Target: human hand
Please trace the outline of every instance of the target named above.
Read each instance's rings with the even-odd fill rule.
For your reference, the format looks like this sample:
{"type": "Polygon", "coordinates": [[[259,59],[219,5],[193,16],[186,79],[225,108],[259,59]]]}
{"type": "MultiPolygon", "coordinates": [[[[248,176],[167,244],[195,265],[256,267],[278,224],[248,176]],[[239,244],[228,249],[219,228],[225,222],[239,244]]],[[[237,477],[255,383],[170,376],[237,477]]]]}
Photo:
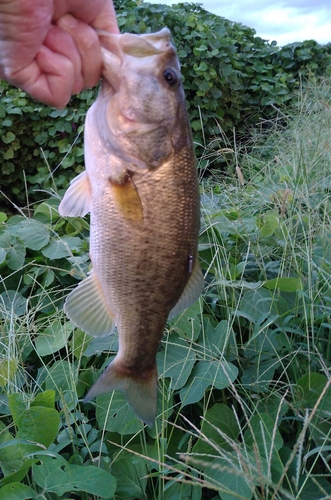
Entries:
{"type": "Polygon", "coordinates": [[[72,95],[97,84],[101,76],[102,60],[99,40],[95,28],[117,33],[119,32],[112,0],[94,0],[90,2],[82,0],[0,0],[0,77],[25,91],[37,100],[58,108],[64,107],[72,95]]]}

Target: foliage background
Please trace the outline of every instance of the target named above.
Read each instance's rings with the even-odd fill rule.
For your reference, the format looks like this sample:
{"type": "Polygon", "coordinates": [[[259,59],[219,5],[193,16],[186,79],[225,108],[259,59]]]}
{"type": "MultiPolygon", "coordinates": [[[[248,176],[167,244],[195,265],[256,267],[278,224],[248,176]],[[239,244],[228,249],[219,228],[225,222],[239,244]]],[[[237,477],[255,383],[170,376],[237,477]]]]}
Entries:
{"type": "MultiPolygon", "coordinates": [[[[321,46],[312,40],[291,44],[281,48],[256,36],[255,31],[239,23],[235,23],[207,12],[199,5],[187,3],[169,6],[119,0],[115,5],[121,31],[140,33],[155,31],[167,25],[171,30],[181,63],[189,114],[197,149],[197,155],[206,157],[205,166],[226,170],[226,165],[219,151],[222,146],[222,133],[231,138],[235,129],[237,143],[247,139],[251,126],[270,127],[275,118],[281,119],[303,78],[312,73],[318,75],[325,74],[330,63],[331,45],[321,46]]],[[[83,138],[81,133],[86,112],[96,96],[96,90],[88,90],[73,98],[65,110],[54,110],[34,101],[23,92],[1,81],[0,88],[0,159],[2,171],[1,187],[9,198],[19,205],[24,204],[28,195],[31,202],[42,199],[43,194],[36,190],[54,187],[58,190],[67,187],[68,181],[83,169],[83,138]],[[54,178],[49,174],[59,167],[54,178]]]]}

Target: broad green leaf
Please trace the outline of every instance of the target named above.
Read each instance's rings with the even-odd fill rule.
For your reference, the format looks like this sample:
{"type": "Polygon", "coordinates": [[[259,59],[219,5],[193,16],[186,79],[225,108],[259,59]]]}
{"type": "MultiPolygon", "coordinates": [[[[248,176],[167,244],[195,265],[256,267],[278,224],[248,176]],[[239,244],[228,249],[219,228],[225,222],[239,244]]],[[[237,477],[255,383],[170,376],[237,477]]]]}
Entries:
{"type": "Polygon", "coordinates": [[[30,403],[30,407],[36,406],[50,408],[54,409],[55,401],[55,391],[53,390],[47,390],[38,394],[37,394],[33,401],[30,403]]]}
{"type": "Polygon", "coordinates": [[[116,331],[112,334],[101,337],[93,337],[86,335],[89,340],[83,353],[84,356],[89,357],[96,354],[100,354],[106,351],[112,351],[116,352],[118,349],[118,335],[116,331]]]}
{"type": "Polygon", "coordinates": [[[208,317],[204,319],[204,327],[201,332],[199,336],[198,342],[199,346],[199,351],[200,355],[206,359],[217,357],[222,353],[223,353],[230,339],[230,334],[231,330],[226,320],[221,321],[213,327],[208,317]]]}
{"type": "Polygon", "coordinates": [[[65,236],[61,238],[52,239],[48,245],[41,249],[42,254],[46,257],[50,259],[59,259],[72,256],[73,252],[78,252],[81,250],[83,242],[80,238],[71,236],[65,236]]]}
{"type": "Polygon", "coordinates": [[[22,393],[13,393],[8,395],[8,399],[9,407],[15,425],[17,425],[17,421],[19,417],[27,408],[27,404],[24,399],[24,397],[22,393]]]}
{"type": "Polygon", "coordinates": [[[0,359],[0,387],[3,387],[7,386],[8,382],[12,381],[17,371],[18,365],[18,360],[14,358],[12,359],[0,359]]]}
{"type": "Polygon", "coordinates": [[[12,147],[10,147],[6,149],[4,153],[3,158],[6,159],[4,160],[13,159],[15,155],[14,150],[12,147]]]}
{"type": "MultiPolygon", "coordinates": [[[[300,378],[297,383],[297,401],[301,406],[303,408],[307,408],[312,409],[316,404],[318,400],[328,381],[327,377],[321,373],[310,372],[300,378]]],[[[329,386],[320,402],[319,409],[326,412],[331,412],[331,386],[329,386]]]]}
{"type": "Polygon", "coordinates": [[[12,290],[7,290],[0,294],[0,313],[2,308],[4,308],[2,314],[5,318],[9,313],[10,317],[13,314],[17,316],[21,316],[25,314],[27,309],[27,304],[28,302],[26,298],[21,295],[18,291],[12,290]]]}
{"type": "Polygon", "coordinates": [[[35,338],[35,344],[36,350],[40,356],[44,356],[55,353],[64,347],[67,343],[68,338],[74,328],[74,326],[71,322],[67,322],[63,325],[60,321],[55,321],[52,325],[48,327],[35,338]]]}
{"type": "Polygon", "coordinates": [[[46,389],[55,390],[57,395],[64,393],[66,391],[75,391],[75,387],[77,382],[77,370],[75,366],[68,361],[64,360],[60,360],[47,367],[42,369],[40,376],[42,379],[46,389]]]}
{"type": "Polygon", "coordinates": [[[263,285],[266,288],[270,290],[278,290],[284,292],[294,292],[302,289],[302,283],[300,278],[282,277],[278,277],[280,278],[276,278],[265,281],[263,285]]]}
{"type": "Polygon", "coordinates": [[[116,478],[107,472],[94,466],[73,465],[61,459],[45,456],[40,459],[41,465],[33,464],[33,478],[39,486],[48,492],[61,496],[68,492],[73,493],[85,492],[105,499],[112,499],[116,488],[116,478]]]}
{"type": "Polygon", "coordinates": [[[0,234],[0,248],[7,250],[10,248],[11,244],[11,236],[9,231],[7,230],[0,234]]]}
{"type": "Polygon", "coordinates": [[[7,134],[2,135],[1,137],[4,143],[6,144],[10,143],[14,141],[16,136],[15,135],[13,132],[9,131],[5,133],[7,134]]]}
{"type": "Polygon", "coordinates": [[[0,500],[20,500],[33,499],[37,498],[36,493],[30,487],[20,483],[16,482],[11,482],[13,483],[5,485],[0,488],[0,500]]]}
{"type": "Polygon", "coordinates": [[[5,261],[7,253],[6,252],[4,248],[0,248],[0,264],[1,264],[5,261]]]}
{"type": "Polygon", "coordinates": [[[19,219],[13,218],[9,219],[9,225],[11,234],[18,236],[23,242],[27,248],[34,250],[39,250],[46,245],[49,241],[50,237],[50,233],[49,228],[45,225],[33,219],[31,219],[20,217],[19,219]]]}
{"type": "Polygon", "coordinates": [[[96,416],[98,423],[100,429],[104,429],[113,432],[117,432],[122,435],[129,434],[134,434],[143,428],[143,423],[138,419],[133,411],[127,403],[124,394],[119,391],[114,391],[113,393],[100,396],[96,398],[96,416]]]}
{"type": "Polygon", "coordinates": [[[116,497],[120,500],[145,500],[146,498],[145,489],[146,491],[148,469],[147,468],[146,459],[125,451],[124,451],[119,454],[117,459],[113,463],[112,468],[112,472],[117,479],[118,486],[116,490],[116,497]]]}
{"type": "Polygon", "coordinates": [[[73,333],[72,340],[71,338],[70,344],[71,350],[75,357],[79,359],[84,353],[92,338],[80,329],[76,328],[73,333]]]}
{"type": "Polygon", "coordinates": [[[22,268],[24,264],[26,252],[26,248],[23,242],[19,238],[13,237],[11,239],[11,245],[7,252],[7,263],[9,268],[13,270],[17,270],[22,268]]]}
{"type": "Polygon", "coordinates": [[[176,331],[179,335],[185,339],[188,339],[192,341],[196,341],[199,335],[201,328],[201,307],[198,300],[194,303],[181,314],[168,321],[172,331],[172,329],[176,331]]]}
{"type": "MultiPolygon", "coordinates": [[[[33,462],[35,461],[32,459],[28,459],[23,461],[21,467],[17,470],[16,471],[9,474],[8,474],[0,480],[0,491],[1,493],[3,485],[8,485],[17,482],[21,482],[28,473],[33,462]]],[[[0,467],[2,467],[1,462],[0,460],[0,467]]],[[[18,446],[16,445],[12,445],[16,447],[18,446]]],[[[1,470],[4,472],[4,469],[1,470]]],[[[0,498],[1,500],[1,495],[0,498]]]]}
{"type": "Polygon", "coordinates": [[[272,236],[275,230],[279,228],[280,223],[279,218],[279,214],[275,212],[270,211],[263,215],[263,221],[260,228],[260,232],[262,237],[268,237],[272,236]]]}
{"type": "Polygon", "coordinates": [[[210,443],[214,443],[218,447],[227,450],[231,449],[226,440],[220,433],[224,434],[229,438],[233,440],[237,439],[239,432],[239,428],[237,419],[232,409],[225,405],[219,403],[208,409],[200,426],[201,432],[206,438],[199,434],[198,435],[198,440],[193,448],[193,453],[212,454],[217,453],[215,449],[210,443]]]}
{"type": "Polygon", "coordinates": [[[173,479],[177,479],[180,481],[168,481],[165,486],[162,496],[163,500],[200,500],[202,496],[202,488],[199,486],[181,483],[182,476],[178,476],[173,479]]]}
{"type": "Polygon", "coordinates": [[[157,353],[157,361],[158,371],[161,378],[171,377],[171,386],[173,390],[181,389],[186,382],[191,372],[196,360],[196,357],[192,346],[176,335],[169,335],[167,342],[164,343],[165,350],[157,353]]]}
{"type": "Polygon", "coordinates": [[[26,439],[43,445],[47,448],[54,440],[57,435],[60,421],[60,414],[53,408],[33,406],[22,413],[16,422],[18,429],[17,437],[20,439],[26,439]]]}
{"type": "Polygon", "coordinates": [[[23,464],[23,451],[14,441],[13,445],[9,444],[13,441],[13,437],[4,423],[0,421],[0,446],[1,444],[0,453],[0,467],[4,476],[8,476],[17,472],[22,468],[23,464]]]}
{"type": "Polygon", "coordinates": [[[42,221],[43,222],[51,222],[53,223],[57,221],[61,217],[58,211],[59,200],[58,199],[54,199],[50,198],[52,199],[47,200],[47,202],[40,203],[36,208],[34,214],[37,219],[42,221]]]}
{"type": "Polygon", "coordinates": [[[302,475],[299,480],[300,494],[300,500],[329,500],[331,497],[331,485],[328,477],[324,477],[318,474],[314,475],[307,477],[307,475],[302,475]]]}
{"type": "Polygon", "coordinates": [[[275,304],[277,301],[277,299],[272,292],[264,288],[260,288],[257,290],[245,290],[240,301],[237,314],[242,315],[250,321],[254,323],[259,323],[265,318],[276,313],[275,304]]]}
{"type": "Polygon", "coordinates": [[[241,468],[236,455],[233,453],[230,460],[218,458],[212,461],[210,465],[205,468],[204,477],[206,483],[211,485],[218,490],[220,498],[223,500],[250,500],[253,495],[253,486],[245,478],[245,473],[241,468]]]}
{"type": "Polygon", "coordinates": [[[236,378],[238,374],[238,369],[233,364],[222,361],[200,361],[196,363],[188,380],[184,387],[180,391],[180,396],[183,406],[197,402],[201,400],[207,388],[214,385],[217,389],[223,389],[231,384],[236,378]]]}
{"type": "Polygon", "coordinates": [[[0,223],[2,223],[6,221],[8,217],[7,216],[4,212],[0,212],[0,223]]]}
{"type": "Polygon", "coordinates": [[[283,440],[278,429],[275,429],[278,423],[267,414],[261,413],[253,416],[250,420],[250,424],[245,433],[244,438],[246,445],[253,450],[256,448],[259,450],[260,456],[268,460],[270,456],[277,455],[277,451],[283,446],[283,440]]]}

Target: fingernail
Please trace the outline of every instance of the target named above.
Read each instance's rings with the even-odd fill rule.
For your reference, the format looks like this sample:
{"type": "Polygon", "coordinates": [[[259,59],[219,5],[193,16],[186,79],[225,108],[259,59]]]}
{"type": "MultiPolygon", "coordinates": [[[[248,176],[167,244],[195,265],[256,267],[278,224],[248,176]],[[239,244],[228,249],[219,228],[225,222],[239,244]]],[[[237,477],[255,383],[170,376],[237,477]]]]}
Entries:
{"type": "Polygon", "coordinates": [[[61,28],[66,31],[71,31],[76,29],[79,23],[78,22],[76,18],[70,14],[67,14],[57,20],[56,24],[61,28]]]}

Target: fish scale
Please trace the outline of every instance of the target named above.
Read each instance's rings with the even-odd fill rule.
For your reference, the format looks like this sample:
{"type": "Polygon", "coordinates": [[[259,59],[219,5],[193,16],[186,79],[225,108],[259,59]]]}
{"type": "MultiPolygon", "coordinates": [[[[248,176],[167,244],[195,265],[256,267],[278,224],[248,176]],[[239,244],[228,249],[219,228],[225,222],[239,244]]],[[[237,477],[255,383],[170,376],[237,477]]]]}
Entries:
{"type": "Polygon", "coordinates": [[[117,327],[119,338],[119,349],[116,357],[89,391],[84,401],[113,390],[124,391],[127,401],[140,419],[152,426],[157,412],[157,383],[156,354],[168,318],[182,311],[198,298],[203,287],[203,277],[199,266],[197,249],[199,226],[199,192],[192,137],[187,114],[184,94],[180,80],[180,66],[170,39],[170,32],[166,28],[155,34],[141,35],[122,35],[100,34],[104,59],[103,80],[99,95],[87,114],[85,129],[85,158],[86,172],[72,182],[59,207],[61,215],[84,215],[88,208],[91,214],[90,254],[93,268],[91,274],[70,293],[65,302],[65,311],[72,322],[91,335],[108,335],[117,327]],[[87,306],[90,297],[91,311],[87,306]]]}

